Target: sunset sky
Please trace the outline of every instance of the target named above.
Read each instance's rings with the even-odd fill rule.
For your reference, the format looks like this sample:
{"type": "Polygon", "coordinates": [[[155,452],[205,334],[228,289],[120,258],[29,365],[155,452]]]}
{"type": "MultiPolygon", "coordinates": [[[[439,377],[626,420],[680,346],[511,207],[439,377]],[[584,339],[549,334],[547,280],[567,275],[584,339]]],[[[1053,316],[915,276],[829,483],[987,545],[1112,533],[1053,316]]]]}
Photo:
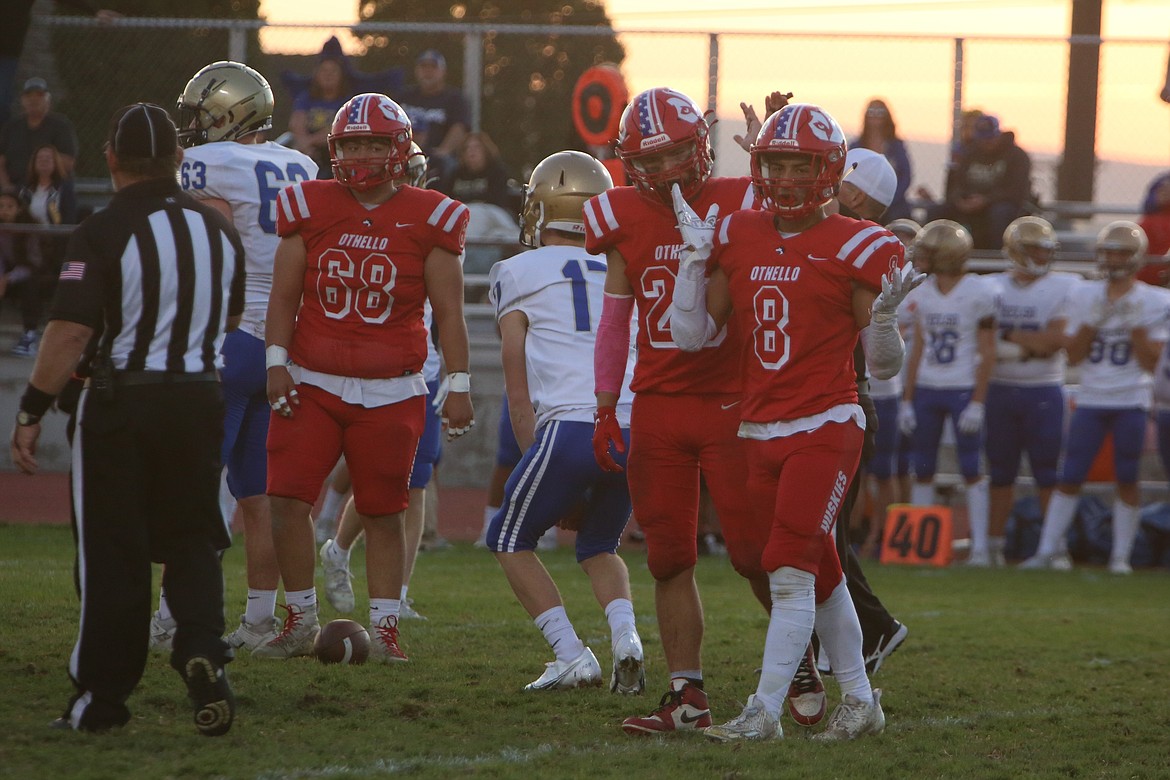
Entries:
{"type": "MultiPolygon", "coordinates": [[[[720,5],[690,0],[608,0],[606,7],[628,53],[622,68],[633,93],[660,84],[678,88],[705,105],[707,86],[707,31],[750,33],[720,36],[720,157],[736,160],[729,136],[739,131],[739,101],[760,102],[764,93],[778,87],[826,107],[851,134],[857,130],[867,100],[880,96],[888,102],[916,161],[916,179],[936,190],[942,182],[930,174],[941,162],[941,146],[950,136],[954,37],[965,37],[964,105],[998,114],[1004,127],[1016,130],[1018,142],[1038,158],[1038,178],[1050,177],[1063,142],[1068,47],[1061,42],[989,40],[1002,37],[1053,39],[1069,34],[1071,0],[903,0],[897,3],[868,0],[728,0],[720,5]]],[[[1098,199],[1111,202],[1137,197],[1147,172],[1134,166],[1166,166],[1170,161],[1170,107],[1156,98],[1165,78],[1170,36],[1170,3],[1165,0],[1106,0],[1102,36],[1115,41],[1102,48],[1097,153],[1108,162],[1099,174],[1098,199]]],[[[260,6],[269,22],[355,21],[357,2],[329,4],[333,17],[323,17],[318,0],[268,0],[260,6]],[[348,20],[335,14],[351,8],[348,20]]],[[[266,47],[316,51],[328,30],[299,30],[278,38],[270,34],[264,40],[266,47]]]]}

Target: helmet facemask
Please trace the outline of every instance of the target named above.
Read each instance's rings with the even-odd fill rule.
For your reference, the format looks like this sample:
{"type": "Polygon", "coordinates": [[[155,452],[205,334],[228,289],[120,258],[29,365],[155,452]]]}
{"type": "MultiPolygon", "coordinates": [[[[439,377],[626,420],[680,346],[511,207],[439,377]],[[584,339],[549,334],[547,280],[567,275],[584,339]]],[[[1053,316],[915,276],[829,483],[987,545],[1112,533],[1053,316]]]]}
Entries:
{"type": "Polygon", "coordinates": [[[336,180],[355,191],[367,191],[386,183],[407,177],[408,161],[402,157],[393,139],[382,136],[362,136],[348,135],[341,138],[330,138],[329,143],[333,174],[336,180]],[[347,155],[346,146],[352,147],[347,155]]]}
{"type": "Polygon", "coordinates": [[[825,204],[836,195],[840,182],[839,177],[834,177],[831,166],[826,165],[825,154],[756,147],[751,152],[751,179],[763,208],[790,220],[806,217],[825,204]],[[799,163],[799,170],[794,173],[793,163],[799,163]]]}

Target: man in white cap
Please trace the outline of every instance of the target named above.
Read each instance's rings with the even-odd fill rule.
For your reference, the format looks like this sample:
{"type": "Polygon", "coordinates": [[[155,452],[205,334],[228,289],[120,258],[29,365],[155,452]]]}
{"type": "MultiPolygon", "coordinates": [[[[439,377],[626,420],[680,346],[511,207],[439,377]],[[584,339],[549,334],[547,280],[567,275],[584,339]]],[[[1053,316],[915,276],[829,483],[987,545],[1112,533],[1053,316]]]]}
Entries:
{"type": "Polygon", "coordinates": [[[846,170],[837,199],[840,207],[840,213],[845,216],[876,221],[880,218],[892,201],[897,187],[897,177],[893,168],[883,155],[865,148],[848,149],[846,160],[846,170]]]}

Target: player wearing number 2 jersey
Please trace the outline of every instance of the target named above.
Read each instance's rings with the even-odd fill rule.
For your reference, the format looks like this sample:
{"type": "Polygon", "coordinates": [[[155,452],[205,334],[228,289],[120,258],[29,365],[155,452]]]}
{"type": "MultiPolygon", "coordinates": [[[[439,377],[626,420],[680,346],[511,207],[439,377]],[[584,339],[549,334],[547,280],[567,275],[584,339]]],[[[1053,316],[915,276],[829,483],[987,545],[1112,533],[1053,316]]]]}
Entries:
{"type": "Polygon", "coordinates": [[[655,594],[659,628],[671,682],[661,707],[649,716],[627,718],[623,727],[630,734],[701,728],[711,723],[706,696],[702,690],[701,649],[703,630],[702,608],[694,578],[700,473],[705,480],[719,516],[733,565],[745,576],[754,577],[757,597],[767,602],[766,581],[758,563],[762,540],[744,536],[749,511],[744,493],[745,456],[735,434],[740,396],[738,365],[740,335],[733,320],[696,354],[681,353],[672,342],[668,312],[682,246],[670,204],[670,185],[677,182],[700,213],[727,213],[752,206],[753,196],[748,179],[710,178],[711,149],[703,114],[688,96],[658,87],[636,95],[622,116],[618,152],[634,186],[615,188],[588,201],[585,207],[586,250],[607,256],[605,295],[594,356],[598,419],[593,448],[604,468],[620,470],[608,452],[611,443],[619,453],[625,448],[615,412],[629,345],[629,324],[635,304],[638,312],[637,361],[627,469],[634,514],[646,535],[649,569],[656,581],[655,594]]]}
{"type": "Polygon", "coordinates": [[[323,482],[343,453],[350,469],[355,502],[367,539],[367,574],[374,659],[405,662],[397,631],[405,553],[403,519],[412,464],[423,425],[427,388],[421,371],[428,352],[423,301],[430,299],[451,384],[442,410],[449,436],[465,433],[473,422],[469,392],[467,331],[463,316],[462,253],[467,222],[467,207],[435,192],[395,184],[405,175],[411,140],[411,125],[400,107],[384,95],[364,94],[353,98],[337,113],[329,139],[336,181],[318,180],[292,185],[280,195],[278,230],[281,235],[267,325],[268,396],[274,411],[268,443],[274,541],[289,606],[283,632],[253,653],[261,657],[282,658],[309,653],[318,628],[314,582],[315,544],[309,513],[323,482]]]}
{"type": "Polygon", "coordinates": [[[676,202],[682,234],[689,247],[681,264],[672,302],[672,332],[683,349],[696,349],[736,311],[747,334],[742,356],[743,395],[739,436],[746,439],[749,499],[765,541],[761,563],[768,574],[772,607],[759,685],[740,715],[705,732],[718,742],[780,737],[779,717],[785,697],[812,633],[813,621],[845,698],[817,739],[851,739],[884,729],[879,691],[870,689],[862,653],[862,631],[843,577],[833,537],[833,525],[860,458],[865,420],[858,402],[854,352],[861,329],[867,325],[865,349],[870,369],[877,376],[890,377],[900,368],[903,347],[896,323],[896,307],[913,281],[903,274],[903,246],[894,235],[874,224],[826,214],[824,207],[837,193],[845,167],[845,140],[841,128],[822,108],[807,104],[790,104],[768,117],[751,149],[753,181],[764,211],[738,211],[716,224],[711,234],[684,202],[676,202]],[[708,281],[704,275],[708,253],[712,270],[708,281]]]}
{"type": "Polygon", "coordinates": [[[264,133],[271,125],[273,94],[262,74],[240,63],[219,61],[199,70],[186,86],[178,102],[181,128],[179,138],[188,147],[179,172],[183,189],[224,213],[239,230],[246,252],[245,309],[239,329],[228,334],[223,345],[224,366],[222,376],[225,401],[225,428],[222,452],[229,490],[238,503],[244,527],[248,598],[239,627],[226,638],[233,647],[250,650],[275,636],[279,624],[274,615],[280,574],[272,543],[271,518],[266,488],[267,464],[266,442],[271,412],[267,401],[264,353],[264,325],[272,282],[273,262],[278,242],[276,200],[284,185],[315,178],[318,165],[304,154],[264,139],[264,133]]]}

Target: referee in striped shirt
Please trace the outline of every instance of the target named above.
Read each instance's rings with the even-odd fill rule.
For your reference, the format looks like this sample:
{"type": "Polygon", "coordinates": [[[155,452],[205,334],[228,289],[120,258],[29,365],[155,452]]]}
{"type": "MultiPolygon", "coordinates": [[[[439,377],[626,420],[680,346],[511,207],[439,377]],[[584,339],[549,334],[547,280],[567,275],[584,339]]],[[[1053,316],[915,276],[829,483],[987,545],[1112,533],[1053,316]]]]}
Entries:
{"type": "Polygon", "coordinates": [[[236,231],[222,215],[180,191],[175,175],[182,156],[175,127],[165,110],[149,103],[121,108],[112,118],[105,155],[117,192],[106,209],[86,219],[72,235],[42,345],[18,414],[12,442],[13,461],[26,473],[35,473],[39,422],[76,368],[92,337],[97,346],[79,404],[73,446],[72,487],[81,611],[79,634],[68,665],[76,691],[57,727],[97,732],[125,724],[131,715],[125,703],[142,676],[147,658],[151,600],[152,561],[165,564],[163,582],[177,625],[171,663],[186,683],[199,732],[212,737],[227,732],[234,716],[234,700],[222,666],[232,657],[224,640],[223,585],[219,554],[231,542],[217,503],[224,407],[217,373],[219,350],[225,331],[235,327],[244,304],[244,252],[236,231]]]}

